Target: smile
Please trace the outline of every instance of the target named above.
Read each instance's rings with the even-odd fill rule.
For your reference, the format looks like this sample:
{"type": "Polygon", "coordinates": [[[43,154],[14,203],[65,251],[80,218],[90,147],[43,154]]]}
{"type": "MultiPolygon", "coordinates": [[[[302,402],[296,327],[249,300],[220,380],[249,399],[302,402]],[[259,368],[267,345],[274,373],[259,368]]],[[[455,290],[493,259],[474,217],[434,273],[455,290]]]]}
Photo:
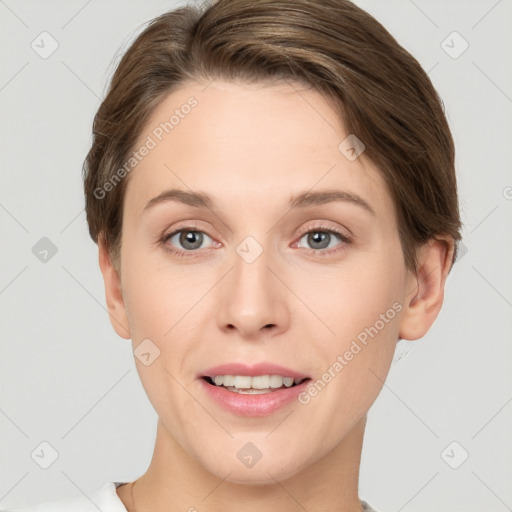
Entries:
{"type": "Polygon", "coordinates": [[[304,378],[283,377],[279,375],[259,375],[255,376],[235,375],[217,375],[213,377],[204,377],[207,382],[218,387],[222,387],[232,392],[244,394],[262,394],[274,392],[279,389],[294,387],[306,379],[304,378]]]}

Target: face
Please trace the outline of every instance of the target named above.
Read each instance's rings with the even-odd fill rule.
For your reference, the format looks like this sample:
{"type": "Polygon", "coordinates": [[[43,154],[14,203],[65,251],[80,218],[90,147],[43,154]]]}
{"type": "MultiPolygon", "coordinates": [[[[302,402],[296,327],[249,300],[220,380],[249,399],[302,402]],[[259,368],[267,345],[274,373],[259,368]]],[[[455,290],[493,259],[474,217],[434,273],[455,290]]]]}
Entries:
{"type": "Polygon", "coordinates": [[[141,135],[136,149],[146,144],[149,149],[130,175],[125,197],[121,257],[122,309],[136,354],[146,354],[136,361],[141,381],[169,437],[211,474],[234,482],[261,483],[288,478],[332,453],[363,418],[379,393],[391,363],[411,282],[404,265],[393,201],[377,169],[361,154],[356,160],[341,142],[349,135],[328,102],[317,92],[288,84],[252,85],[215,81],[209,85],[191,82],[172,92],[155,111],[141,135]],[[230,386],[285,387],[260,394],[239,393],[212,385],[203,377],[219,375],[278,375],[307,380],[288,388],[289,380],[269,379],[226,381],[230,386]],[[241,365],[233,368],[211,369],[220,365],[241,365]]]}

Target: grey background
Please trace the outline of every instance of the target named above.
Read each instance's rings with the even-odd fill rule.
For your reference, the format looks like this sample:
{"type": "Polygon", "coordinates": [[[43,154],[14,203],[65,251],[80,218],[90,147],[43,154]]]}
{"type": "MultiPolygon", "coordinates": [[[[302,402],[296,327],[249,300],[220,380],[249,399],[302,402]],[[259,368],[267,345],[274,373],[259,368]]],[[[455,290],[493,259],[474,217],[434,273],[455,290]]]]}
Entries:
{"type": "MultiPolygon", "coordinates": [[[[103,283],[97,262],[97,249],[88,236],[83,208],[81,165],[89,146],[92,121],[120,52],[127,46],[151,18],[179,5],[172,1],[0,1],[0,169],[1,264],[0,269],[1,388],[0,505],[4,508],[90,493],[107,481],[128,481],[142,475],[151,459],[157,417],[140,384],[129,342],[116,337],[105,311],[103,283]],[[44,60],[30,45],[45,30],[59,43],[56,51],[44,60]],[[59,455],[49,469],[42,469],[31,455],[46,440],[59,455]],[[52,241],[58,251],[40,262],[43,236],[52,241]]],[[[433,328],[422,341],[402,343],[386,384],[370,412],[361,465],[360,496],[382,511],[512,511],[512,377],[511,366],[512,286],[511,257],[512,183],[510,143],[512,136],[512,1],[359,0],[355,3],[372,13],[425,68],[443,99],[457,146],[457,167],[466,251],[448,277],[444,307],[433,328]],[[470,45],[457,59],[447,54],[462,49],[462,40],[447,36],[456,30],[470,45]],[[456,470],[449,466],[459,464],[466,450],[470,457],[456,470]]]]}

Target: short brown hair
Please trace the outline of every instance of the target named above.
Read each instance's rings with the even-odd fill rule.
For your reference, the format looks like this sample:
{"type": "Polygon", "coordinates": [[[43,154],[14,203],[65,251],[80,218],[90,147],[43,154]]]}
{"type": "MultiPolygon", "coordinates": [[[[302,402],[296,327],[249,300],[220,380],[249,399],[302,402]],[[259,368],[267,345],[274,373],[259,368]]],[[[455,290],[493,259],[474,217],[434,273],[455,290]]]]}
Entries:
{"type": "Polygon", "coordinates": [[[121,235],[124,193],[129,176],[120,180],[107,194],[97,194],[125,163],[151,113],[172,90],[187,81],[221,79],[255,82],[289,79],[313,88],[333,101],[348,133],[354,133],[365,145],[365,154],[378,168],[388,186],[397,209],[399,233],[406,266],[413,271],[416,267],[416,249],[431,238],[450,237],[456,242],[461,239],[454,157],[454,145],[442,103],[428,76],[417,61],[403,48],[378,21],[348,0],[218,0],[199,7],[186,6],[156,17],[137,38],[122,58],[112,78],[108,92],[94,119],[92,145],[83,167],[86,210],[90,235],[95,242],[102,236],[115,264],[120,260],[121,235]]]}

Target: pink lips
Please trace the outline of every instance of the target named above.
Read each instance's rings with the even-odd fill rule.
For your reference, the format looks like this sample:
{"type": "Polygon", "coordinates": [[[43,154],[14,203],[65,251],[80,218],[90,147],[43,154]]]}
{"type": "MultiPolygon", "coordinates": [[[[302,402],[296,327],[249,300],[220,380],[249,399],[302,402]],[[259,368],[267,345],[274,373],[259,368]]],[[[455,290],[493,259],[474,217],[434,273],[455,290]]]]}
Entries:
{"type": "Polygon", "coordinates": [[[270,363],[261,363],[251,366],[241,363],[231,363],[212,367],[207,369],[198,376],[201,387],[210,399],[224,409],[239,416],[265,416],[271,414],[295,400],[299,394],[305,390],[311,379],[305,374],[282,366],[270,363]],[[284,387],[262,394],[243,394],[231,391],[223,387],[210,384],[204,377],[212,378],[218,375],[241,375],[246,376],[269,375],[279,375],[283,377],[306,379],[299,384],[288,388],[284,387]]]}
{"type": "Polygon", "coordinates": [[[214,402],[226,410],[239,416],[264,416],[269,415],[295,400],[300,393],[305,390],[310,380],[308,379],[299,384],[289,388],[280,388],[265,394],[242,394],[230,391],[224,387],[220,387],[210,384],[204,379],[199,379],[201,387],[214,402]]]}
{"type": "Polygon", "coordinates": [[[309,376],[297,371],[276,364],[264,362],[251,366],[241,363],[231,363],[220,365],[205,370],[197,377],[202,377],[207,376],[212,377],[219,375],[240,375],[247,376],[270,375],[279,375],[283,377],[288,377],[304,379],[309,376]]]}

